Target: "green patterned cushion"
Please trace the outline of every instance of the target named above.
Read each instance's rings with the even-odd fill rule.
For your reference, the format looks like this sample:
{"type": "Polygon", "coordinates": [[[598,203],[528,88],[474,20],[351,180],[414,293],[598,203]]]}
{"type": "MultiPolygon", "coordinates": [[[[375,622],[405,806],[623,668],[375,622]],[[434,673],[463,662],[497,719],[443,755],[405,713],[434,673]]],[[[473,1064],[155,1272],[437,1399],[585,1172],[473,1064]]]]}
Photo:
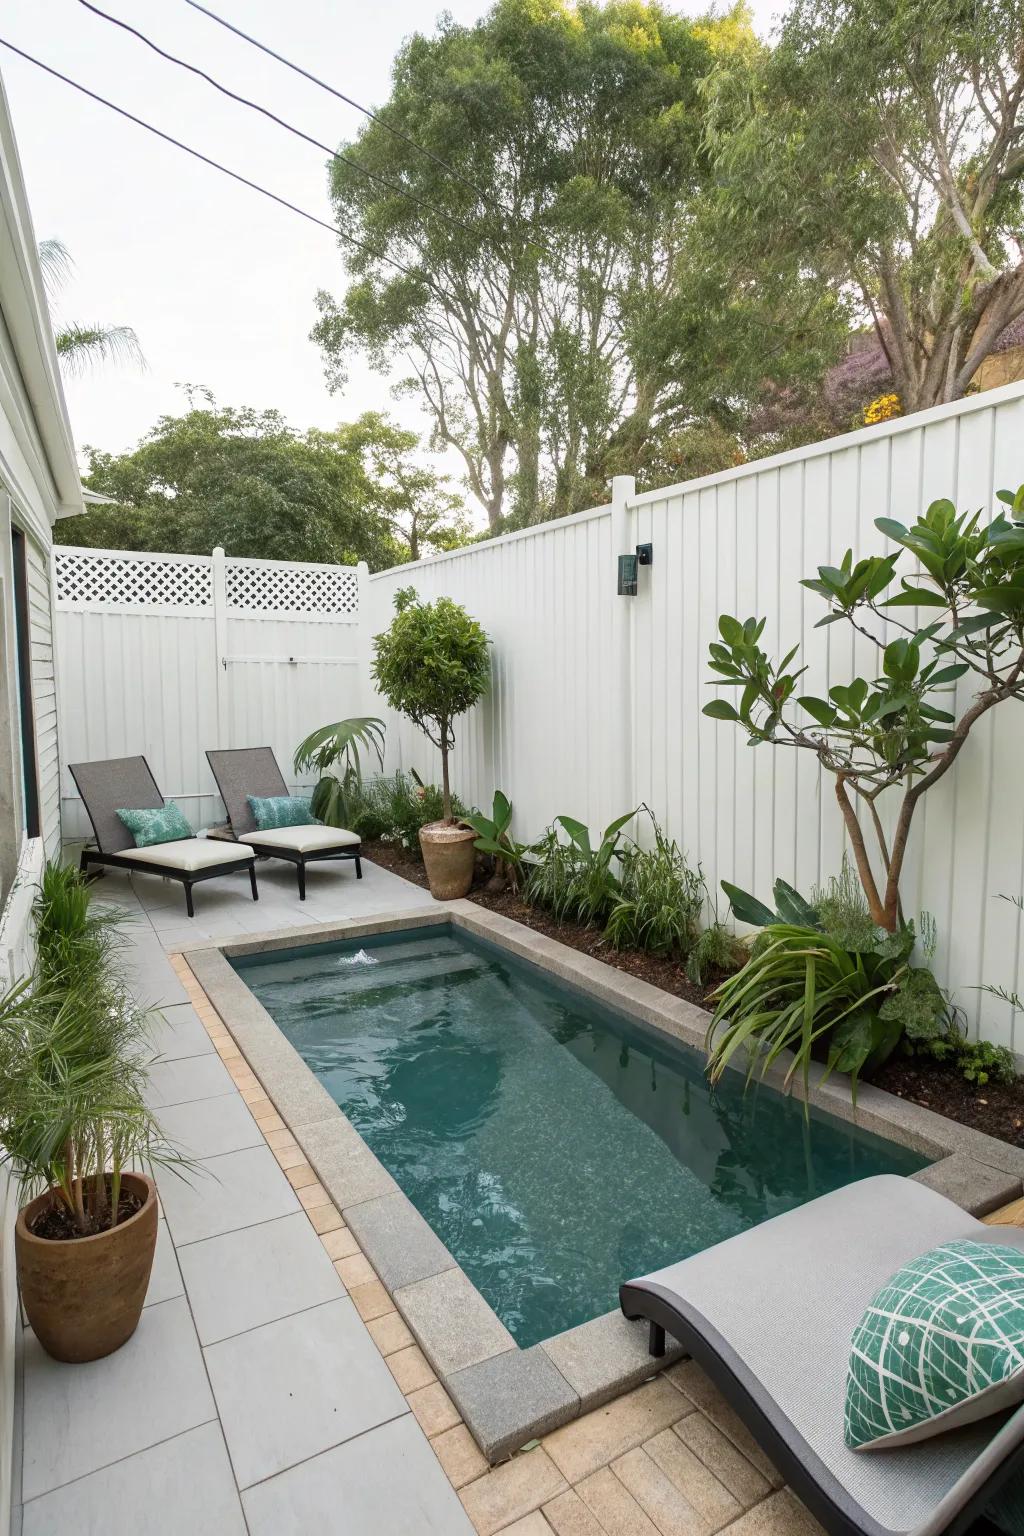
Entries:
{"type": "Polygon", "coordinates": [[[284,827],[316,824],[321,825],[319,819],[312,815],[310,798],[285,795],[275,797],[259,798],[251,795],[247,798],[258,830],[265,831],[284,827]]]}
{"type": "Polygon", "coordinates": [[[857,1450],[909,1443],[967,1424],[1024,1401],[1024,1251],[964,1240],[940,1245],[901,1268],[874,1297],[853,1335],[846,1392],[845,1441],[857,1450]]]}
{"type": "Polygon", "coordinates": [[[162,808],[150,809],[117,809],[116,814],[133,835],[137,848],[194,837],[193,830],[181,810],[172,802],[167,801],[162,808]]]}

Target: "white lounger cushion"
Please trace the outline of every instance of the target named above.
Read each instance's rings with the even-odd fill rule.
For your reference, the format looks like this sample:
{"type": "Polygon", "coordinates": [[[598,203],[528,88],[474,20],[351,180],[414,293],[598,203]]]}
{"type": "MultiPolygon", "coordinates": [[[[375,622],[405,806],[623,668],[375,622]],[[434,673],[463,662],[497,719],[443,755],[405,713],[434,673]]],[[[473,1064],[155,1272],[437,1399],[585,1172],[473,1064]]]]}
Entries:
{"type": "Polygon", "coordinates": [[[775,1404],[858,1504],[886,1530],[923,1533],[931,1529],[935,1508],[995,1434],[998,1418],[902,1449],[855,1453],[844,1444],[843,1420],[847,1366],[852,1333],[877,1288],[903,1264],[938,1244],[961,1238],[1024,1246],[1024,1229],[984,1226],[944,1197],[912,1179],[881,1174],[816,1199],[637,1282],[666,1288],[698,1312],[739,1355],[775,1404]]]}
{"type": "Polygon", "coordinates": [[[358,836],[350,831],[316,824],[308,824],[247,833],[239,837],[239,842],[253,845],[261,849],[285,849],[291,852],[304,854],[358,846],[361,840],[358,836]]]}
{"type": "Polygon", "coordinates": [[[170,867],[183,872],[194,872],[220,864],[250,862],[255,856],[253,850],[215,839],[189,838],[151,845],[143,848],[122,849],[117,856],[138,864],[150,863],[170,867]]]}

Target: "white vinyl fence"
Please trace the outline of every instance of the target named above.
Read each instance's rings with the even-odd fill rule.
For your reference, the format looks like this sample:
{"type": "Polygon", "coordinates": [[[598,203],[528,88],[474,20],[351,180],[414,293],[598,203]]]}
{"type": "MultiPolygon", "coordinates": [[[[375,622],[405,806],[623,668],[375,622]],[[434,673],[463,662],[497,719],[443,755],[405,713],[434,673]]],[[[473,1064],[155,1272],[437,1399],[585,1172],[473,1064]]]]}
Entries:
{"type": "Polygon", "coordinates": [[[290,783],[294,748],[316,726],[360,712],[359,599],[366,569],[226,558],[221,550],[204,557],[56,547],[53,554],[64,838],[88,836],[88,823],[67,764],[144,753],[165,796],[179,802],[197,828],[223,819],[224,813],[204,754],[208,748],[271,745],[290,783]]]}
{"type": "MultiPolygon", "coordinates": [[[[892,549],[873,524],[883,514],[909,522],[934,498],[948,495],[962,508],[996,510],[995,490],[1024,481],[1024,387],[1015,385],[659,492],[636,496],[628,479],[614,483],[613,505],[370,577],[362,619],[370,636],[387,625],[395,589],[413,584],[424,599],[446,593],[469,608],[493,640],[491,698],[459,726],[453,782],[466,800],[488,807],[495,785],[510,794],[518,835],[531,838],[562,811],[598,827],[643,801],[704,872],[713,893],[723,877],[768,899],[779,874],[805,892],[840,867],[845,838],[830,780],[822,782],[811,754],[748,745],[736,727],[703,718],[701,706],[713,696],[706,661],[720,613],[767,616],[764,644],[779,655],[800,642],[807,693],[878,670],[876,650],[842,625],[813,629],[825,607],[798,583],[821,563],[838,563],[848,546],[861,555],[892,549]],[[616,597],[616,557],[651,542],[654,563],[640,569],[637,597],[616,597]]],[[[1024,1049],[1010,1009],[974,990],[982,980],[1021,986],[1020,913],[999,895],[1021,895],[1024,872],[1024,713],[1009,703],[981,723],[955,767],[919,807],[905,886],[907,911],[930,910],[939,928],[938,970],[985,1036],[1024,1049]]],[[[420,734],[376,702],[388,722],[388,764],[436,774],[436,755],[420,734]]]]}

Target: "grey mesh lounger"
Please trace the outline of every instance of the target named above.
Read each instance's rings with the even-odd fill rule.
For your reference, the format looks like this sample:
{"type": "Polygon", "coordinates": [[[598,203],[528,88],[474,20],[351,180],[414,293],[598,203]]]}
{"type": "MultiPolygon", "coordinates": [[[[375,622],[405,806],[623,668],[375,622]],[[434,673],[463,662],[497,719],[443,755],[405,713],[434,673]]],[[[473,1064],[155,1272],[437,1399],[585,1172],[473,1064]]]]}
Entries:
{"type": "Polygon", "coordinates": [[[188,917],[194,917],[192,887],[197,883],[248,868],[253,901],[259,900],[253,851],[195,837],[140,848],[116,814],[117,808],[160,809],[165,802],[144,756],[68,765],[93,827],[95,845],[83,849],[79,865],[84,874],[95,864],[160,875],[180,882],[184,888],[188,917]]]}
{"type": "Polygon", "coordinates": [[[248,749],[209,749],[206,754],[223,800],[234,837],[262,856],[286,860],[295,866],[300,900],[306,899],[306,864],[327,860],[350,859],[354,861],[357,879],[362,879],[360,838],[350,831],[316,824],[281,828],[265,831],[258,830],[249,802],[248,796],[260,798],[289,796],[289,791],[271,747],[248,749]]]}
{"type": "Polygon", "coordinates": [[[910,1179],[887,1175],[867,1179],[819,1198],[667,1268],[621,1285],[620,1304],[627,1319],[649,1319],[652,1355],[664,1353],[666,1331],[699,1363],[830,1536],[940,1536],[992,1529],[981,1514],[999,1488],[1024,1466],[1024,1408],[900,1449],[853,1453],[843,1441],[846,1368],[853,1331],[872,1295],[901,1264],[943,1242],[963,1238],[1024,1248],[1024,1230],[981,1224],[943,1196],[910,1179]]]}

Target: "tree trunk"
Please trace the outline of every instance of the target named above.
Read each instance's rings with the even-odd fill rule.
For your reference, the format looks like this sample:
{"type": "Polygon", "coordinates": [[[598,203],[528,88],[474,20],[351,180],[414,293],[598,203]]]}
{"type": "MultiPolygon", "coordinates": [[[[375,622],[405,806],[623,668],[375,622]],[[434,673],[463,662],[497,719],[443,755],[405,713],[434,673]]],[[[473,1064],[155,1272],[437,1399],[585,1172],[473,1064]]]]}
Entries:
{"type": "Polygon", "coordinates": [[[446,823],[451,823],[453,819],[451,811],[451,800],[450,793],[448,748],[446,740],[443,739],[441,747],[442,771],[443,819],[446,823]]]}

